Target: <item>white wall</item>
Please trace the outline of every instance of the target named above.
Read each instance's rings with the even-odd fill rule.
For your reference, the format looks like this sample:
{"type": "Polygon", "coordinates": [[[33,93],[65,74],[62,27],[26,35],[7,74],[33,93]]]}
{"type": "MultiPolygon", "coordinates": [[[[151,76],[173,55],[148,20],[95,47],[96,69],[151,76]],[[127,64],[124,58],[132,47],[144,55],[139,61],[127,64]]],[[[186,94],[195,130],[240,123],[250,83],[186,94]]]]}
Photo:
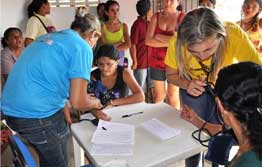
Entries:
{"type": "MultiPolygon", "coordinates": [[[[27,6],[30,4],[31,0],[0,0],[0,21],[1,19],[0,26],[0,35],[2,36],[5,29],[9,27],[14,26],[18,27],[24,32],[26,27],[27,17],[27,6]]],[[[51,8],[51,14],[47,17],[50,17],[58,30],[69,28],[74,16],[75,10],[76,9],[72,7],[70,8],[51,8]]],[[[136,13],[135,7],[137,0],[119,0],[120,6],[120,20],[128,24],[130,29],[133,22],[136,18],[137,14],[136,13]]],[[[90,12],[96,14],[96,7],[90,7],[90,12]]]]}
{"type": "MultiPolygon", "coordinates": [[[[71,24],[74,19],[75,12],[76,8],[74,7],[62,7],[60,8],[51,8],[51,14],[49,16],[53,22],[53,23],[58,31],[59,30],[70,28],[71,24]]],[[[96,7],[90,7],[89,10],[90,13],[96,14],[96,7]]]]}
{"type": "MultiPolygon", "coordinates": [[[[130,32],[130,29],[134,21],[135,21],[137,17],[136,6],[137,0],[116,0],[119,2],[120,8],[120,21],[126,23],[128,26],[130,32]]],[[[101,0],[101,2],[105,2],[108,0],[101,0]]]]}
{"type": "Polygon", "coordinates": [[[0,16],[1,20],[0,25],[1,23],[0,30],[1,37],[3,34],[5,29],[6,29],[9,27],[13,26],[21,28],[23,30],[25,29],[27,20],[27,14],[26,9],[28,5],[30,2],[30,0],[0,0],[1,2],[0,8],[1,10],[1,14],[0,16]]]}
{"type": "MultiPolygon", "coordinates": [[[[2,37],[5,30],[9,27],[13,26],[18,27],[24,32],[25,32],[27,20],[28,20],[27,13],[27,6],[30,4],[31,0],[0,0],[0,36],[2,37]]],[[[73,20],[75,12],[75,8],[73,7],[67,7],[65,8],[51,8],[51,14],[47,17],[50,17],[54,24],[58,31],[59,30],[69,28],[73,20]]],[[[94,13],[96,12],[96,8],[91,6],[90,11],[90,12],[94,13]]]]}

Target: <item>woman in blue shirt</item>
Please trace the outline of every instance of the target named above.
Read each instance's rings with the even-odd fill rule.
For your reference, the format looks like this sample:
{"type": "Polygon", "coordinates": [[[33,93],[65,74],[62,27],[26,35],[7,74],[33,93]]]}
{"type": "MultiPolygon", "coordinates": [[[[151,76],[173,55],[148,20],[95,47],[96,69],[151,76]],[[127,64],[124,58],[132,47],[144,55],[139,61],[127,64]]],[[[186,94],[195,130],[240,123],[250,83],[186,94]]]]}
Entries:
{"type": "Polygon", "coordinates": [[[97,18],[89,13],[84,16],[76,17],[72,24],[70,29],[48,34],[40,37],[26,48],[14,66],[8,78],[3,91],[2,102],[2,110],[7,123],[10,127],[33,145],[39,154],[40,162],[40,166],[57,167],[70,167],[69,148],[69,141],[70,133],[62,110],[66,103],[68,98],[71,105],[76,109],[85,111],[91,109],[100,109],[102,106],[99,100],[93,98],[87,93],[87,85],[90,78],[93,56],[92,48],[95,44],[100,33],[100,24],[97,18]]]}

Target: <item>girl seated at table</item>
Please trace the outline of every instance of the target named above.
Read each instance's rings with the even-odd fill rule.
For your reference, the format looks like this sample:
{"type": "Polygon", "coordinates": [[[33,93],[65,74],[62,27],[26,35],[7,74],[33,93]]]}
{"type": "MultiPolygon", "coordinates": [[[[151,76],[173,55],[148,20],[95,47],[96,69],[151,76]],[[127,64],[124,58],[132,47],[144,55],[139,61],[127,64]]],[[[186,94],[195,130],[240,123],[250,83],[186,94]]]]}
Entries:
{"type": "MultiPolygon", "coordinates": [[[[97,53],[96,60],[95,60],[97,64],[98,68],[92,72],[91,77],[92,80],[97,82],[99,81],[105,87],[107,91],[113,94],[112,100],[107,105],[111,106],[115,106],[134,103],[143,102],[145,99],[142,89],[136,81],[130,69],[124,68],[118,65],[119,61],[119,52],[114,46],[109,44],[105,44],[100,47],[97,53]],[[128,95],[128,89],[130,89],[132,93],[131,95],[128,95]]],[[[101,119],[105,118],[105,114],[99,111],[92,111],[92,114],[98,118],[101,119]]]]}
{"type": "MultiPolygon", "coordinates": [[[[261,131],[262,125],[262,69],[260,65],[249,62],[242,62],[242,63],[230,65],[219,72],[215,87],[216,99],[224,124],[232,128],[239,145],[239,151],[229,165],[231,167],[262,167],[262,135],[261,131]]],[[[182,111],[181,117],[199,127],[200,127],[206,122],[201,118],[190,108],[185,106],[182,111]]],[[[206,123],[204,127],[206,129],[211,133],[214,134],[222,130],[222,125],[206,123]]]]}

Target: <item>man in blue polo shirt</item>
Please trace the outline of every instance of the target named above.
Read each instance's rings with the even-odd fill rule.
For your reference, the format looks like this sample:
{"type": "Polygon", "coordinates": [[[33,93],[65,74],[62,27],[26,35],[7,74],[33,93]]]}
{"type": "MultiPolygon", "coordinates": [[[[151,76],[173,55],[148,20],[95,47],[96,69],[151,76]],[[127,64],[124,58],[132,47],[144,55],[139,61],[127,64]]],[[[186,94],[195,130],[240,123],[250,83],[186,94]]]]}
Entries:
{"type": "Polygon", "coordinates": [[[99,100],[90,97],[87,93],[87,86],[90,76],[93,59],[93,53],[92,48],[96,43],[100,28],[100,24],[97,18],[89,13],[84,16],[75,18],[70,29],[45,35],[39,38],[26,48],[14,66],[9,76],[4,88],[2,98],[2,110],[7,123],[10,127],[31,143],[36,149],[39,155],[40,161],[40,166],[57,167],[70,167],[69,148],[69,129],[65,121],[64,115],[62,110],[66,104],[68,97],[70,102],[75,108],[80,110],[97,109],[101,108],[102,106],[99,100]]]}

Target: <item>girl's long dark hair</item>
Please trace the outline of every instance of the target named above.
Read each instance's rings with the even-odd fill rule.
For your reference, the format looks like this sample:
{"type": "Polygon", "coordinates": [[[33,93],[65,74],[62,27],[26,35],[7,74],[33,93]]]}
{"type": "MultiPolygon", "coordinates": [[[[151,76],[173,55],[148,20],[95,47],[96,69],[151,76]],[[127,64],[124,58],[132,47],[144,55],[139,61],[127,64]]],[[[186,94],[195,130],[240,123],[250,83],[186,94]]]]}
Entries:
{"type": "MultiPolygon", "coordinates": [[[[108,12],[110,7],[111,6],[115,4],[119,6],[120,6],[118,2],[114,0],[108,0],[105,5],[105,11],[108,12]]],[[[109,19],[107,15],[105,13],[104,18],[105,19],[103,20],[108,21],[108,19],[109,19]]]]}
{"type": "Polygon", "coordinates": [[[253,150],[262,161],[262,158],[262,103],[262,68],[260,65],[250,62],[241,62],[243,63],[234,64],[227,67],[223,69],[219,72],[215,88],[215,92],[220,99],[223,105],[227,111],[232,112],[238,121],[240,121],[246,128],[246,134],[251,144],[253,150]]]}

